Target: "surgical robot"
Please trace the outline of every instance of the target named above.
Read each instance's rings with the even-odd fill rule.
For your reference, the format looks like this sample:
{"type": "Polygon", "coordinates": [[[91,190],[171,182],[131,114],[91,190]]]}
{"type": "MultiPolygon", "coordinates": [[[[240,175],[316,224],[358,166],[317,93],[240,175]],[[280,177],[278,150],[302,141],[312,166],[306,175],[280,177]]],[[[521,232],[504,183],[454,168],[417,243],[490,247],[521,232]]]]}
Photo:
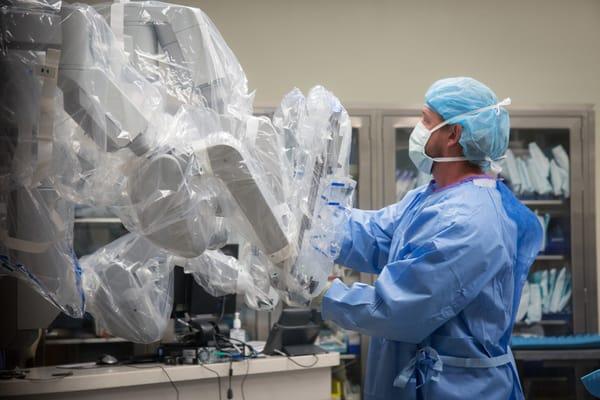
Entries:
{"type": "Polygon", "coordinates": [[[0,274],[17,277],[65,314],[79,319],[87,310],[113,334],[139,343],[157,342],[165,331],[172,305],[172,271],[178,264],[209,292],[217,295],[241,293],[249,307],[269,311],[283,298],[288,304],[306,304],[323,290],[340,245],[339,223],[347,214],[355,185],[348,173],[351,132],[349,116],[335,96],[322,87],[314,87],[306,97],[297,89],[287,94],[271,119],[252,115],[252,99],[243,69],[211,21],[198,9],[153,1],[119,2],[94,7],[36,0],[3,2],[0,11],[0,142],[0,274]],[[78,260],[72,249],[75,204],[109,207],[131,233],[78,260]],[[219,252],[235,232],[244,246],[239,260],[219,252]]]}

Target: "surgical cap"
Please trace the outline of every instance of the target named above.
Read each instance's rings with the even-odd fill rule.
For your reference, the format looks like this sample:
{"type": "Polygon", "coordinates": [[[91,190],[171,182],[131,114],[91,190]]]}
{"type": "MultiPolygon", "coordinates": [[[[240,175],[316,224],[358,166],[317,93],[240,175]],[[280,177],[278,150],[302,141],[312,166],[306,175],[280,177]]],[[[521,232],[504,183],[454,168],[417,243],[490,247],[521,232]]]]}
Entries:
{"type": "Polygon", "coordinates": [[[510,124],[508,112],[502,107],[487,110],[471,115],[460,115],[485,107],[492,106],[498,103],[498,99],[493,91],[482,83],[474,79],[466,77],[458,77],[439,80],[430,87],[425,96],[425,102],[427,107],[436,112],[446,121],[450,124],[460,124],[462,128],[462,134],[459,142],[467,159],[481,166],[486,169],[490,167],[489,159],[495,160],[503,156],[508,147],[510,124]]]}

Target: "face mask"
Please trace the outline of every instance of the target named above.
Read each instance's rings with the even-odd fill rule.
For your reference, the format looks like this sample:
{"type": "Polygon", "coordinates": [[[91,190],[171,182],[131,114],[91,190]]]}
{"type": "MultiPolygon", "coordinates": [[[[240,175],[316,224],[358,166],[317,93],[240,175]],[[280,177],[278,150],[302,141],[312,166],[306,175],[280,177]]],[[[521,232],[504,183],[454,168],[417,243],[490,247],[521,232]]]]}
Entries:
{"type": "MultiPolygon", "coordinates": [[[[511,104],[510,98],[508,98],[494,105],[485,107],[461,114],[443,122],[437,125],[429,131],[420,120],[411,133],[409,140],[409,157],[418,170],[427,174],[431,174],[433,162],[448,162],[463,161],[467,160],[464,156],[448,157],[440,157],[432,158],[425,153],[425,147],[432,133],[451,123],[451,121],[457,120],[464,116],[474,115],[492,109],[496,109],[499,114],[499,106],[506,106],[511,104]]],[[[491,162],[496,160],[487,159],[481,161],[487,161],[491,162]]]]}
{"type": "Polygon", "coordinates": [[[424,126],[422,122],[418,122],[411,134],[409,138],[409,156],[412,161],[419,171],[427,174],[431,173],[433,162],[444,162],[463,161],[467,159],[463,156],[451,157],[440,157],[432,158],[425,153],[425,147],[432,133],[441,128],[439,125],[430,131],[424,126]]]}

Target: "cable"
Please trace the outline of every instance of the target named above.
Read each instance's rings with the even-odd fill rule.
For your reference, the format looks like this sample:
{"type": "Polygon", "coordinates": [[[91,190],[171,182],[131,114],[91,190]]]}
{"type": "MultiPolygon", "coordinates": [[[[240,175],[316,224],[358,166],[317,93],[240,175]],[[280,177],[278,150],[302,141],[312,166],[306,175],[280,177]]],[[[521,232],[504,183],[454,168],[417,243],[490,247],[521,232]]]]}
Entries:
{"type": "Polygon", "coordinates": [[[216,371],[212,369],[207,367],[204,363],[200,363],[201,366],[213,373],[217,376],[218,384],[218,388],[219,400],[222,400],[221,389],[221,379],[220,375],[216,371]]]}
{"type": "Polygon", "coordinates": [[[179,400],[179,391],[176,385],[172,380],[170,376],[166,370],[163,365],[159,365],[159,366],[165,374],[169,380],[169,381],[176,392],[176,400],[179,400]]]}
{"type": "MultiPolygon", "coordinates": [[[[241,344],[249,349],[252,354],[251,357],[257,357],[258,353],[252,346],[245,342],[241,340],[233,338],[227,337],[221,334],[216,334],[216,336],[218,336],[225,341],[231,343],[229,344],[233,345],[232,341],[234,341],[241,344]]],[[[245,353],[241,355],[244,357],[246,357],[245,353]]]]}
{"type": "MultiPolygon", "coordinates": [[[[242,400],[245,400],[245,393],[244,388],[245,382],[248,376],[250,364],[248,359],[258,357],[258,353],[252,346],[245,342],[241,340],[227,337],[221,334],[215,334],[226,342],[237,348],[233,342],[240,343],[244,347],[243,352],[240,352],[240,354],[247,363],[245,373],[241,383],[241,390],[242,400]],[[249,349],[251,354],[250,356],[246,356],[245,347],[249,349]]],[[[230,388],[231,386],[231,377],[232,371],[231,366],[232,358],[230,354],[230,388]]],[[[233,393],[230,394],[233,396],[233,393]]],[[[229,397],[229,391],[228,394],[229,397]]]]}
{"type": "Polygon", "coordinates": [[[176,393],[176,400],[179,400],[179,395],[180,397],[179,391],[176,385],[166,370],[163,365],[159,364],[145,367],[138,366],[131,364],[124,364],[125,366],[137,369],[150,369],[158,367],[162,370],[167,377],[169,381],[176,393]]]}
{"type": "Polygon", "coordinates": [[[249,373],[250,362],[247,358],[246,361],[246,371],[241,383],[241,390],[242,400],[246,400],[245,399],[244,385],[249,373]]]}
{"type": "Polygon", "coordinates": [[[337,367],[333,368],[332,371],[335,372],[344,369],[349,368],[347,367],[357,363],[357,360],[355,359],[353,360],[349,360],[351,361],[342,364],[337,367]]]}
{"type": "Polygon", "coordinates": [[[233,359],[234,358],[230,357],[229,372],[229,386],[227,392],[227,399],[229,400],[233,399],[232,381],[233,369],[232,370],[233,359]]]}
{"type": "Polygon", "coordinates": [[[315,366],[318,363],[319,359],[317,355],[313,354],[311,355],[316,359],[313,363],[309,365],[305,365],[301,364],[294,360],[288,355],[279,350],[274,350],[274,352],[283,356],[287,357],[288,360],[300,367],[305,368],[311,368],[315,366]]]}

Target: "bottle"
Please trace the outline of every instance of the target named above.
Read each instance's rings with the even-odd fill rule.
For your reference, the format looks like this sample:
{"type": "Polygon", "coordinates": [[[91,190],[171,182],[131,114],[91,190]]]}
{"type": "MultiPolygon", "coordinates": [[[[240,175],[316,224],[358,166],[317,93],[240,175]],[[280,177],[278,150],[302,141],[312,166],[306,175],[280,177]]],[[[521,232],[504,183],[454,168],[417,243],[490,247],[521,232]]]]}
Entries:
{"type": "Polygon", "coordinates": [[[240,312],[235,312],[235,315],[233,323],[233,328],[230,332],[230,338],[239,341],[245,342],[246,340],[246,335],[245,330],[241,328],[240,312]]]}

